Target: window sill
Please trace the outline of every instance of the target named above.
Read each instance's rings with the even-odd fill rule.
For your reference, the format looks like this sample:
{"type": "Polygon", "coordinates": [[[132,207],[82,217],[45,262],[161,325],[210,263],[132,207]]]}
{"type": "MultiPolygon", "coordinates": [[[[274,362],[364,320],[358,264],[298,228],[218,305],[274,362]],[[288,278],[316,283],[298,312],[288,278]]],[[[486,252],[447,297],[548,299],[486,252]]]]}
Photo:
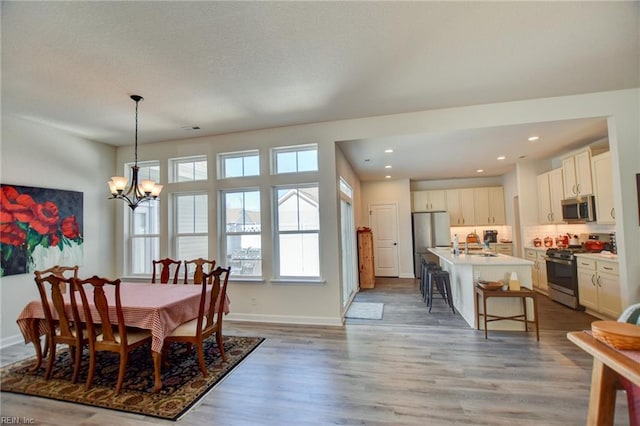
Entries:
{"type": "Polygon", "coordinates": [[[266,281],[265,279],[261,278],[240,277],[236,277],[230,276],[228,281],[230,282],[239,283],[244,283],[242,282],[251,283],[265,283],[266,281]]]}
{"type": "Polygon", "coordinates": [[[292,285],[309,285],[326,284],[326,281],[319,278],[317,279],[292,278],[280,278],[278,279],[271,279],[270,282],[275,284],[292,285]]]}

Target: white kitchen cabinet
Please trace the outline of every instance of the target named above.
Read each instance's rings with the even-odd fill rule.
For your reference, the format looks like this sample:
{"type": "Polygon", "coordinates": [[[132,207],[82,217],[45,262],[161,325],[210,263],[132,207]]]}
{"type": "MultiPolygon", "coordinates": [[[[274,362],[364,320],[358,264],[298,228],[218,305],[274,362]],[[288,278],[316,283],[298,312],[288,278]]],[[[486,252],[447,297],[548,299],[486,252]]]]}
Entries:
{"type": "Polygon", "coordinates": [[[473,191],[474,197],[474,213],[475,221],[474,225],[480,226],[485,225],[502,225],[506,224],[505,206],[504,199],[504,191],[502,187],[489,187],[487,188],[475,188],[473,191]]]}
{"type": "Polygon", "coordinates": [[[564,186],[564,198],[571,198],[583,195],[593,194],[592,178],[591,173],[591,155],[589,150],[585,150],[573,156],[564,159],[562,167],[564,186]]]}
{"type": "Polygon", "coordinates": [[[414,212],[445,211],[447,207],[445,195],[445,190],[427,190],[423,191],[414,191],[412,194],[413,201],[412,210],[414,212]]]}
{"type": "Polygon", "coordinates": [[[538,202],[538,214],[540,224],[552,224],[563,223],[562,218],[562,207],[561,203],[563,198],[563,176],[562,169],[556,169],[537,176],[538,202]]]}
{"type": "Polygon", "coordinates": [[[593,185],[595,198],[596,214],[596,220],[598,224],[615,224],[615,214],[613,194],[612,169],[610,151],[602,154],[592,157],[592,163],[593,185]]]}
{"type": "Polygon", "coordinates": [[[510,255],[508,256],[513,256],[513,244],[511,243],[498,243],[493,245],[495,248],[496,253],[501,254],[510,255]]]}
{"type": "Polygon", "coordinates": [[[534,290],[535,290],[544,294],[548,294],[547,268],[546,267],[546,249],[540,249],[527,248],[525,251],[525,258],[533,262],[532,271],[532,282],[534,290]]]}
{"type": "Polygon", "coordinates": [[[462,189],[454,189],[446,190],[446,198],[447,210],[450,216],[450,226],[471,226],[475,224],[474,201],[473,192],[473,188],[464,188],[462,189]]]}
{"type": "Polygon", "coordinates": [[[603,318],[614,319],[618,318],[622,311],[619,276],[617,263],[609,261],[589,258],[578,255],[578,274],[579,300],[580,304],[594,314],[603,318]]]}

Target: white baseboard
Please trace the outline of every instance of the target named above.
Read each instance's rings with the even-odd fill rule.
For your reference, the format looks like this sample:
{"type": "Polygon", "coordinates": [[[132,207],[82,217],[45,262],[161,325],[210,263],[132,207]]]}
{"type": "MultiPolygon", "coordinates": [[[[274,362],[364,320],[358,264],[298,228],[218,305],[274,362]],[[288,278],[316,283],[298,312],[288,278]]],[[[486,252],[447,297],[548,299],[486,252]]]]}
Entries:
{"type": "Polygon", "coordinates": [[[286,324],[299,325],[342,326],[343,326],[343,319],[338,317],[318,317],[296,316],[267,315],[261,314],[239,314],[229,313],[229,315],[225,316],[225,321],[241,321],[261,323],[286,324]]]}
{"type": "Polygon", "coordinates": [[[412,273],[408,274],[404,273],[399,275],[399,278],[402,278],[415,279],[415,275],[412,273]]]}
{"type": "Polygon", "coordinates": [[[19,343],[23,343],[24,345],[24,338],[21,334],[17,334],[15,335],[0,339],[0,349],[4,349],[5,348],[19,343]]]}

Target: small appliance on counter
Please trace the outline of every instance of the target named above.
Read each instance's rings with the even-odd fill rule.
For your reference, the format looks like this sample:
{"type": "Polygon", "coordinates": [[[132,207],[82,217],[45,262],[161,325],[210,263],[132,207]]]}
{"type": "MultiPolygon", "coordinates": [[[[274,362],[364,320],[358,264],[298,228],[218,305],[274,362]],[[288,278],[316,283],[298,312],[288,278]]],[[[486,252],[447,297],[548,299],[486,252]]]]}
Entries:
{"type": "Polygon", "coordinates": [[[615,232],[609,234],[610,242],[610,249],[611,253],[616,254],[617,254],[617,249],[616,236],[615,232]]]}
{"type": "Polygon", "coordinates": [[[475,243],[479,243],[481,242],[478,235],[477,234],[474,229],[474,231],[473,232],[468,234],[466,237],[466,243],[471,244],[475,243]]]}
{"type": "Polygon", "coordinates": [[[585,250],[594,253],[598,253],[604,250],[611,250],[610,234],[589,234],[588,239],[585,241],[584,246],[585,250]]]}
{"type": "Polygon", "coordinates": [[[548,236],[544,238],[544,246],[548,248],[553,247],[553,245],[554,241],[552,237],[548,236]]]}
{"type": "Polygon", "coordinates": [[[483,233],[483,241],[487,241],[491,243],[497,243],[498,239],[497,237],[498,231],[496,230],[484,230],[483,233]]]}
{"type": "Polygon", "coordinates": [[[541,247],[542,245],[542,240],[539,238],[535,238],[534,237],[533,242],[534,247],[541,247]]]}

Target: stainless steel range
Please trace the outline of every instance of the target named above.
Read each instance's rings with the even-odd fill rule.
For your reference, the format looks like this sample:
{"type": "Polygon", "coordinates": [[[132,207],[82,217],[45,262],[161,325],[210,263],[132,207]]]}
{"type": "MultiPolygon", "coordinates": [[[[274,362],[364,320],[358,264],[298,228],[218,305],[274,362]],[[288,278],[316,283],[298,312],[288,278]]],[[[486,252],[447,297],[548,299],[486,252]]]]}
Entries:
{"type": "Polygon", "coordinates": [[[585,310],[579,303],[578,294],[578,283],[576,253],[582,253],[587,252],[580,246],[559,249],[553,248],[546,250],[547,278],[550,298],[573,309],[580,310],[585,310]]]}

